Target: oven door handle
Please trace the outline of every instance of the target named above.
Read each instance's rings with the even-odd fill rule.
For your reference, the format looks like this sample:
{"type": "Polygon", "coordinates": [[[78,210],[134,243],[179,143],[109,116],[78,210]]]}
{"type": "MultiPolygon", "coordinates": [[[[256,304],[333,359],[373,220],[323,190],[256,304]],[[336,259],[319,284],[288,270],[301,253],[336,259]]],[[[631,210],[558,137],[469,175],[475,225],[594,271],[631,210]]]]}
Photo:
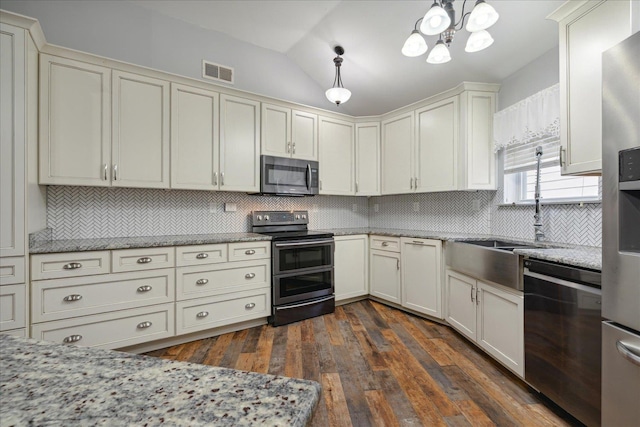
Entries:
{"type": "Polygon", "coordinates": [[[319,303],[320,302],[324,302],[334,298],[334,294],[320,299],[315,299],[311,301],[301,303],[282,306],[275,306],[276,310],[283,310],[295,308],[302,307],[319,303]]]}
{"type": "Polygon", "coordinates": [[[275,243],[275,247],[278,248],[305,246],[324,244],[331,244],[333,243],[333,239],[329,239],[327,240],[308,240],[299,242],[283,243],[275,243]]]}

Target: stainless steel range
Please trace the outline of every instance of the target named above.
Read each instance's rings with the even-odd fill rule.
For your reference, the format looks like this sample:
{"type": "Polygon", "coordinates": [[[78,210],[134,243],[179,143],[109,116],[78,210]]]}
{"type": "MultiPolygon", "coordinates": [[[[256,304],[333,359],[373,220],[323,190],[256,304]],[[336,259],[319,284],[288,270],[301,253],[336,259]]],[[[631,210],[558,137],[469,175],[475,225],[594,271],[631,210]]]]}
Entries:
{"type": "Polygon", "coordinates": [[[335,310],[334,284],[334,241],[332,233],[308,230],[308,211],[253,211],[252,216],[253,232],[272,236],[272,314],[269,322],[276,327],[308,318],[330,313],[335,310]]]}

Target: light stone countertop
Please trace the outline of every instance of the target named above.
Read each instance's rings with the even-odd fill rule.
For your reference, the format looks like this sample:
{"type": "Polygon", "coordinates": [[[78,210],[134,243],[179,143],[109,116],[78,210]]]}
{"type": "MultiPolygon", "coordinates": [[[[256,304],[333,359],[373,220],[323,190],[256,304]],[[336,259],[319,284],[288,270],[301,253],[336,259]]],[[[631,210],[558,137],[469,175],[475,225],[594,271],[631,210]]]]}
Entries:
{"type": "Polygon", "coordinates": [[[231,426],[305,426],[310,419],[320,396],[321,387],[317,382],[167,360],[106,350],[58,344],[0,334],[0,387],[2,398],[0,409],[0,425],[56,425],[73,426],[116,425],[231,426]]]}

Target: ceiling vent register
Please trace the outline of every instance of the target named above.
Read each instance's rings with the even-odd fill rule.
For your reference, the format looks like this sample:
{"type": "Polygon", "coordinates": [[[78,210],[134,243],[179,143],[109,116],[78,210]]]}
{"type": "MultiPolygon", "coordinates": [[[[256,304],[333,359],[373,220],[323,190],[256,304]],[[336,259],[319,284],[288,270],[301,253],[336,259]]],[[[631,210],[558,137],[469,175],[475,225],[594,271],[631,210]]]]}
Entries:
{"type": "Polygon", "coordinates": [[[230,67],[217,64],[204,60],[203,59],[202,66],[202,77],[211,80],[234,84],[234,69],[230,67]]]}

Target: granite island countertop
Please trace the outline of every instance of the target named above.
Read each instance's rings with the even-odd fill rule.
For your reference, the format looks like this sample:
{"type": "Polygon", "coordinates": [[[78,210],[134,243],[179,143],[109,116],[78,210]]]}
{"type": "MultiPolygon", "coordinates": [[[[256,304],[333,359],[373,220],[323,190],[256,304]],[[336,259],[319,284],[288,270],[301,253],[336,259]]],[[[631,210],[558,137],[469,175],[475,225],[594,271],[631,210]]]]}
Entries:
{"type": "Polygon", "coordinates": [[[320,395],[320,386],[317,382],[167,360],[107,350],[79,347],[4,335],[0,335],[0,425],[66,425],[165,425],[268,426],[304,426],[310,420],[320,395]]]}

